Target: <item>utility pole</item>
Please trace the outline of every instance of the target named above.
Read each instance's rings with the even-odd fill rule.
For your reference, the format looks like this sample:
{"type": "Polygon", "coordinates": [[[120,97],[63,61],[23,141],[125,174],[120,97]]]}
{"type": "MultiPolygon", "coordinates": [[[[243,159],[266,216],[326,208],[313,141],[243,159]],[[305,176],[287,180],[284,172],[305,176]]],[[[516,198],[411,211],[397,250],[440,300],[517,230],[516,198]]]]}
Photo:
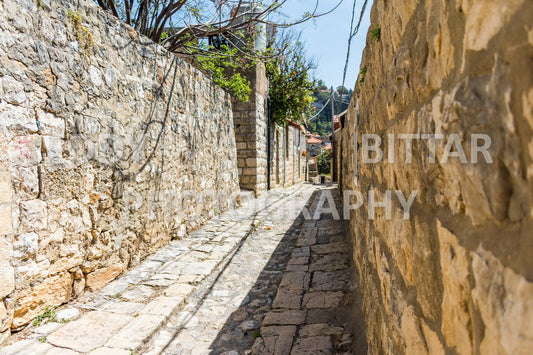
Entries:
{"type": "MultiPolygon", "coordinates": [[[[330,172],[332,180],[333,181],[335,180],[335,176],[334,172],[336,169],[335,164],[334,166],[336,153],[334,150],[335,149],[334,144],[335,139],[334,135],[335,130],[334,119],[334,94],[333,85],[331,88],[331,125],[332,129],[330,143],[332,149],[331,152],[332,153],[330,159],[330,172]]],[[[341,103],[342,101],[342,96],[341,98],[341,103]]]]}
{"type": "Polygon", "coordinates": [[[332,85],[331,90],[331,118],[332,136],[334,132],[334,90],[332,85]]]}

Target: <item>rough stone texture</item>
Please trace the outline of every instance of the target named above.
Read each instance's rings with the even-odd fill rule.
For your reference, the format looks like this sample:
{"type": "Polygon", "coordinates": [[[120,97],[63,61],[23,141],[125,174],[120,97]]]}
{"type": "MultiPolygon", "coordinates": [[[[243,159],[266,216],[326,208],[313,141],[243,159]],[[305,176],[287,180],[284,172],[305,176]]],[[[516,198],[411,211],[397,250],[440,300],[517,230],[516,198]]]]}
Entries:
{"type": "MultiPolygon", "coordinates": [[[[264,354],[301,354],[366,353],[366,347],[359,306],[355,271],[348,262],[350,257],[348,241],[343,233],[345,221],[332,219],[329,214],[322,214],[319,220],[305,220],[297,240],[311,246],[294,248],[278,287],[276,296],[262,323],[260,335],[253,344],[252,353],[257,355],[264,354]],[[295,265],[302,267],[302,271],[292,271],[295,265]],[[333,269],[337,272],[324,272],[333,269]],[[358,340],[353,341],[356,335],[358,340]]],[[[337,190],[333,190],[332,201],[340,208],[340,195],[337,190]]],[[[313,214],[321,199],[317,195],[309,209],[313,214]]],[[[331,193],[332,189],[321,189],[319,193],[331,193]]]]}
{"type": "Polygon", "coordinates": [[[67,272],[49,278],[30,289],[20,292],[17,298],[12,325],[12,328],[16,329],[26,324],[32,319],[45,311],[48,306],[57,306],[69,300],[71,296],[72,288],[72,276],[67,272]]]}
{"type": "Polygon", "coordinates": [[[119,266],[109,266],[109,267],[92,272],[87,274],[86,281],[86,286],[89,290],[93,291],[102,288],[106,284],[116,278],[123,270],[123,268],[119,266]]]}
{"type": "Polygon", "coordinates": [[[254,191],[256,195],[264,192],[267,188],[267,114],[266,110],[267,94],[267,85],[266,70],[264,64],[260,63],[255,68],[243,73],[250,82],[252,91],[247,102],[243,102],[233,99],[233,112],[238,163],[239,181],[241,188],[254,191]]]}
{"type": "Polygon", "coordinates": [[[69,323],[47,337],[47,341],[51,344],[57,346],[71,349],[80,352],[88,352],[102,346],[119,330],[131,321],[134,317],[108,313],[99,311],[94,311],[86,314],[78,320],[69,323]]]}
{"type": "Polygon", "coordinates": [[[174,238],[182,238],[220,211],[234,207],[239,187],[232,109],[230,97],[201,73],[98,8],[93,1],[55,1],[40,7],[36,1],[5,0],[0,5],[0,227],[0,254],[8,256],[0,259],[0,302],[9,295],[7,310],[10,315],[15,307],[17,328],[48,306],[66,301],[72,287],[78,297],[85,288],[97,289],[174,238]],[[62,291],[54,302],[49,296],[30,300],[33,290],[54,280],[70,278],[69,273],[76,274],[69,286],[61,284],[62,291]],[[83,26],[93,35],[95,48],[83,50],[69,17],[73,10],[83,17],[83,26]],[[18,290],[13,291],[14,274],[18,290]]]}
{"type": "Polygon", "coordinates": [[[369,353],[479,353],[524,354],[533,352],[533,331],[530,326],[533,278],[533,246],[531,235],[533,224],[533,152],[531,143],[533,134],[533,38],[531,30],[532,2],[525,0],[461,1],[429,0],[376,0],[373,5],[370,30],[380,24],[381,36],[378,41],[369,34],[361,65],[366,68],[364,82],[361,74],[337,144],[336,154],[341,154],[342,189],[362,191],[365,200],[361,208],[351,212],[350,227],[356,265],[360,273],[369,348],[369,353]],[[361,147],[363,133],[381,136],[384,160],[376,163],[363,163],[361,147]],[[431,146],[429,139],[413,140],[411,163],[406,159],[406,140],[389,143],[389,134],[442,134],[435,147],[436,159],[430,158],[431,146]],[[368,193],[370,189],[377,191],[378,201],[383,201],[385,191],[393,190],[391,217],[387,220],[384,208],[376,208],[376,220],[369,217],[368,193]],[[488,151],[494,163],[488,163],[482,154],[477,154],[478,163],[472,163],[471,134],[487,134],[492,142],[488,151]],[[453,133],[458,135],[467,159],[464,165],[456,156],[443,161],[446,143],[453,133]],[[406,197],[413,191],[418,191],[408,220],[404,220],[400,202],[394,195],[394,190],[401,190],[406,197]],[[394,163],[389,160],[390,147],[395,147],[394,163]]]}
{"type": "MultiPolygon", "coordinates": [[[[210,346],[216,354],[228,350],[237,350],[242,353],[252,347],[255,332],[259,330],[266,310],[271,304],[298,234],[302,219],[299,212],[318,187],[310,185],[300,185],[287,189],[271,191],[245,204],[240,208],[228,211],[212,219],[188,238],[174,240],[116,279],[95,292],[87,292],[56,313],[56,318],[67,312],[80,309],[81,317],[66,324],[57,323],[45,318],[40,326],[30,326],[10,337],[7,342],[9,353],[26,344],[31,351],[33,345],[25,343],[23,339],[38,339],[58,347],[54,351],[61,351],[64,347],[85,353],[91,348],[95,351],[121,354],[125,349],[130,353],[146,354],[209,353],[210,346]],[[197,269],[188,266],[201,264],[204,260],[217,264],[209,275],[198,274],[197,269]],[[289,214],[279,212],[290,204],[289,214]],[[261,228],[257,228],[256,220],[262,221],[261,228]]],[[[296,327],[290,333],[289,329],[278,334],[286,336],[280,344],[291,346],[296,327]]],[[[73,279],[81,281],[79,270],[72,270],[73,279]]],[[[274,328],[264,333],[274,336],[274,328]]],[[[0,307],[0,317],[5,313],[0,307]]]]}
{"type": "Polygon", "coordinates": [[[291,122],[285,127],[280,127],[276,125],[271,125],[271,163],[270,161],[271,170],[270,181],[271,187],[280,186],[287,186],[306,180],[306,157],[302,154],[306,149],[306,138],[303,127],[291,122]]]}
{"type": "MultiPolygon", "coordinates": [[[[251,190],[257,195],[268,189],[268,124],[267,99],[268,82],[264,65],[260,63],[253,69],[243,73],[250,82],[252,91],[249,101],[244,103],[233,99],[233,111],[238,163],[239,181],[242,189],[251,190]]],[[[270,187],[283,186],[289,186],[305,180],[305,158],[302,154],[306,147],[305,128],[290,121],[284,128],[272,123],[270,127],[270,187]]]]}

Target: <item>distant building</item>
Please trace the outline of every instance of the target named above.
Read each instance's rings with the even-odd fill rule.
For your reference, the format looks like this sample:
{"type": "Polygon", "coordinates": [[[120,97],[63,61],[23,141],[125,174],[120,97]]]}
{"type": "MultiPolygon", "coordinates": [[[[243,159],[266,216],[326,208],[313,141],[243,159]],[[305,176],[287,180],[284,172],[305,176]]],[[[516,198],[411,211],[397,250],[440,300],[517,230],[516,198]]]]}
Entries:
{"type": "Polygon", "coordinates": [[[323,141],[315,136],[311,135],[309,139],[308,137],[307,144],[307,150],[310,157],[314,157],[320,154],[321,150],[322,152],[323,141]]]}

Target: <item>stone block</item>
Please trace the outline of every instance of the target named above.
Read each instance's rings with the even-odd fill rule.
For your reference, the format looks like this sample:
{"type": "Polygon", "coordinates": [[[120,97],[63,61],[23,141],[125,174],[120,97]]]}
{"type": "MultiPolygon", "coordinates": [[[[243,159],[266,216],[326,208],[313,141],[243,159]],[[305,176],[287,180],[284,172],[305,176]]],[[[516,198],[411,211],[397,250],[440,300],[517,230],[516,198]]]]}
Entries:
{"type": "Polygon", "coordinates": [[[168,316],[174,312],[178,308],[183,304],[185,297],[183,296],[175,296],[171,297],[163,295],[159,297],[152,301],[147,305],[140,311],[141,314],[158,315],[168,316]]]}
{"type": "Polygon", "coordinates": [[[53,345],[74,350],[78,352],[86,353],[105,345],[109,338],[116,334],[131,321],[133,317],[105,312],[99,311],[93,311],[83,315],[80,319],[70,322],[51,334],[47,338],[47,342],[53,345]]]}
{"type": "Polygon", "coordinates": [[[51,136],[61,138],[65,138],[65,120],[50,113],[46,112],[39,111],[37,116],[40,122],[41,133],[47,136],[51,136]]]}
{"type": "Polygon", "coordinates": [[[327,336],[315,336],[313,337],[301,338],[294,344],[290,354],[298,355],[311,354],[333,354],[333,346],[332,342],[331,337],[327,336]]]}
{"type": "Polygon", "coordinates": [[[23,231],[38,231],[47,228],[47,209],[46,202],[38,199],[31,200],[20,202],[20,223],[23,231]]]}
{"type": "Polygon", "coordinates": [[[472,353],[472,348],[473,330],[472,325],[470,292],[471,292],[468,279],[469,273],[469,261],[467,255],[467,251],[459,244],[456,236],[447,229],[442,226],[441,222],[437,219],[437,229],[439,240],[440,259],[442,278],[444,290],[442,304],[442,331],[446,340],[447,345],[454,346],[459,353],[472,353]]]}
{"type": "Polygon", "coordinates": [[[46,307],[59,305],[69,300],[71,296],[72,288],[72,276],[67,272],[46,279],[35,287],[20,292],[15,306],[13,323],[12,324],[12,329],[17,329],[29,323],[34,318],[45,311],[46,307]]]}
{"type": "Polygon", "coordinates": [[[2,90],[2,98],[8,103],[19,106],[23,104],[27,100],[27,96],[24,90],[24,85],[20,82],[14,79],[13,77],[6,75],[1,78],[1,83],[0,87],[2,90]]]}
{"type": "Polygon", "coordinates": [[[5,235],[11,234],[13,231],[12,225],[12,221],[11,206],[9,205],[0,205],[0,236],[5,235]]]}
{"type": "Polygon", "coordinates": [[[39,174],[37,165],[32,167],[18,167],[15,174],[14,179],[15,190],[19,197],[23,200],[28,200],[37,198],[39,194],[40,188],[39,174]]]}
{"type": "Polygon", "coordinates": [[[243,168],[243,175],[248,176],[255,176],[257,173],[257,169],[253,168],[243,168]]]}
{"type": "Polygon", "coordinates": [[[63,161],[62,157],[63,153],[63,139],[57,137],[47,136],[43,136],[43,146],[46,152],[46,158],[45,162],[54,165],[60,165],[63,161]]]}
{"type": "Polygon", "coordinates": [[[8,312],[8,311],[5,307],[4,302],[0,301],[0,333],[3,333],[9,330],[11,322],[12,322],[12,313],[8,312]]]}
{"type": "Polygon", "coordinates": [[[472,294],[473,301],[479,310],[482,320],[485,326],[485,332],[479,348],[480,353],[525,354],[528,350],[533,348],[533,340],[531,336],[533,329],[531,321],[533,314],[533,283],[502,264],[493,254],[482,247],[478,247],[476,251],[472,253],[472,261],[471,266],[475,284],[472,294]]]}
{"type": "Polygon", "coordinates": [[[328,324],[309,324],[311,325],[306,325],[300,329],[299,334],[302,337],[318,336],[331,335],[338,336],[342,335],[343,331],[343,327],[338,327],[332,326],[328,324]]]}
{"type": "Polygon", "coordinates": [[[315,291],[304,295],[302,306],[309,309],[314,308],[331,308],[340,306],[343,302],[344,294],[343,292],[325,292],[315,291]]]}
{"type": "Polygon", "coordinates": [[[288,272],[284,274],[280,283],[280,287],[285,288],[289,290],[300,291],[309,290],[310,274],[305,272],[288,272]]]}
{"type": "Polygon", "coordinates": [[[263,321],[263,326],[274,325],[299,325],[305,322],[306,315],[306,311],[302,310],[289,310],[277,311],[273,310],[273,311],[268,312],[263,321]]]}
{"type": "Polygon", "coordinates": [[[277,293],[275,298],[272,304],[272,308],[296,309],[300,309],[302,297],[299,293],[301,292],[293,292],[285,290],[280,288],[277,293]]]}
{"type": "Polygon", "coordinates": [[[37,253],[39,245],[39,235],[33,232],[22,234],[18,236],[13,244],[13,256],[17,259],[23,259],[21,260],[27,259],[33,256],[37,253]]]}
{"type": "Polygon", "coordinates": [[[32,166],[36,165],[40,163],[42,159],[41,154],[41,146],[42,144],[41,137],[37,135],[30,135],[28,136],[17,136],[9,143],[8,148],[8,158],[11,163],[15,165],[26,166],[32,166]]]}
{"type": "Polygon", "coordinates": [[[9,172],[2,172],[4,171],[0,172],[0,205],[9,204],[12,202],[12,190],[11,177],[9,172]]]}
{"type": "Polygon", "coordinates": [[[140,315],[136,317],[128,324],[118,332],[113,335],[105,345],[108,347],[122,349],[128,349],[135,350],[141,345],[162,325],[166,318],[164,315],[140,315]]]}
{"type": "Polygon", "coordinates": [[[249,167],[253,168],[257,167],[257,159],[253,158],[247,158],[246,161],[246,166],[249,167]]]}
{"type": "Polygon", "coordinates": [[[14,269],[11,264],[12,250],[12,245],[11,240],[5,237],[0,237],[0,300],[11,293],[14,289],[15,285],[14,269]]]}
{"type": "Polygon", "coordinates": [[[87,274],[86,279],[86,286],[90,291],[94,291],[100,289],[108,283],[113,280],[123,271],[123,268],[120,264],[115,266],[111,266],[91,272],[91,273],[87,274]]]}

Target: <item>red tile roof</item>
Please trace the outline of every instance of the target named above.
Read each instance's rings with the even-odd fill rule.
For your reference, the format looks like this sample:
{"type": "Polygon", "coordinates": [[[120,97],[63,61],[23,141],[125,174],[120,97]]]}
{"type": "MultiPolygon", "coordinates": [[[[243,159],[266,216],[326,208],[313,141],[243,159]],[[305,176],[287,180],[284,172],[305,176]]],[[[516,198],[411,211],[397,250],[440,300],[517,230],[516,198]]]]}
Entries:
{"type": "Polygon", "coordinates": [[[314,137],[312,137],[308,139],[307,143],[310,144],[322,144],[322,141],[314,137]]]}

